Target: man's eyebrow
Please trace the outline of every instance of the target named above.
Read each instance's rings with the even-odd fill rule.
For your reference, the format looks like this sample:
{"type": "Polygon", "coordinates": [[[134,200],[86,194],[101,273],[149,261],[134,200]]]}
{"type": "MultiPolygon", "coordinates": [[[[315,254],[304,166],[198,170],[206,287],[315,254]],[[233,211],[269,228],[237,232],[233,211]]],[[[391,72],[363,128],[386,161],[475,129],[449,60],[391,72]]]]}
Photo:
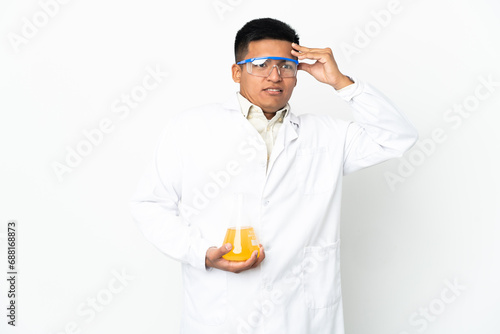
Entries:
{"type": "Polygon", "coordinates": [[[273,60],[280,63],[288,62],[292,62],[291,60],[287,59],[270,59],[268,60],[273,60]]]}

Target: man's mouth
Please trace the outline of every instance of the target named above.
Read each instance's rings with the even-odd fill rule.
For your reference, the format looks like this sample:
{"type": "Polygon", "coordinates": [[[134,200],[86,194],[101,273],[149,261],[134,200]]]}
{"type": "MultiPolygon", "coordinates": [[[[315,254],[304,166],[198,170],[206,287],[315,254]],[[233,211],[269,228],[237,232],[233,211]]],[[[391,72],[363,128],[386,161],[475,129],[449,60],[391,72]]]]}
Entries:
{"type": "Polygon", "coordinates": [[[273,95],[282,93],[283,91],[282,89],[276,88],[266,88],[268,89],[264,89],[264,91],[270,93],[268,94],[273,94],[273,95]]]}

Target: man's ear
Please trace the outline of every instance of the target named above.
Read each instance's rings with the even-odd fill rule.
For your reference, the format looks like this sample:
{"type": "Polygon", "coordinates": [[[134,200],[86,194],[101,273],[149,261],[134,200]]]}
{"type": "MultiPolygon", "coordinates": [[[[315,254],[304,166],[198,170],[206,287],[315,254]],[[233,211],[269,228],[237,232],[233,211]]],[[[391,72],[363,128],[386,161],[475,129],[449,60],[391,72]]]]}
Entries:
{"type": "Polygon", "coordinates": [[[241,73],[242,75],[241,66],[237,65],[238,64],[233,64],[231,68],[232,72],[232,77],[234,82],[236,83],[240,83],[241,79],[241,73]]]}

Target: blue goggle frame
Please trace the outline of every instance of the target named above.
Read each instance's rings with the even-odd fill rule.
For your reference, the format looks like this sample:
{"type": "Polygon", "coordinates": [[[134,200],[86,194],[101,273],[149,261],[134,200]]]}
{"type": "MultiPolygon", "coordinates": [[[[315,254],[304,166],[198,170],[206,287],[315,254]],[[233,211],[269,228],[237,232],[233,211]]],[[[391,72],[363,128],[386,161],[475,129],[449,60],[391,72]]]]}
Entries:
{"type": "Polygon", "coordinates": [[[279,60],[286,60],[291,61],[298,65],[299,63],[299,61],[294,59],[282,57],[254,57],[256,58],[252,58],[240,61],[241,62],[235,63],[239,65],[255,61],[256,60],[266,59],[279,60]]]}

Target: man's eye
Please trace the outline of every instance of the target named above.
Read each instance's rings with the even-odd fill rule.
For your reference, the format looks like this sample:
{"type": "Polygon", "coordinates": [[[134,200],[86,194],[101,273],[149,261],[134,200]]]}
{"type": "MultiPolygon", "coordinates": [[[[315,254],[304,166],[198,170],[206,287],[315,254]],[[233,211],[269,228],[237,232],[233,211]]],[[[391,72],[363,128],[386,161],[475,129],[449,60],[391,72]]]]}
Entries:
{"type": "Polygon", "coordinates": [[[292,65],[288,64],[285,64],[281,66],[282,68],[287,70],[291,70],[293,69],[292,65]]]}
{"type": "Polygon", "coordinates": [[[261,68],[265,68],[267,65],[265,62],[263,63],[259,63],[255,64],[254,62],[253,66],[261,68]]]}

